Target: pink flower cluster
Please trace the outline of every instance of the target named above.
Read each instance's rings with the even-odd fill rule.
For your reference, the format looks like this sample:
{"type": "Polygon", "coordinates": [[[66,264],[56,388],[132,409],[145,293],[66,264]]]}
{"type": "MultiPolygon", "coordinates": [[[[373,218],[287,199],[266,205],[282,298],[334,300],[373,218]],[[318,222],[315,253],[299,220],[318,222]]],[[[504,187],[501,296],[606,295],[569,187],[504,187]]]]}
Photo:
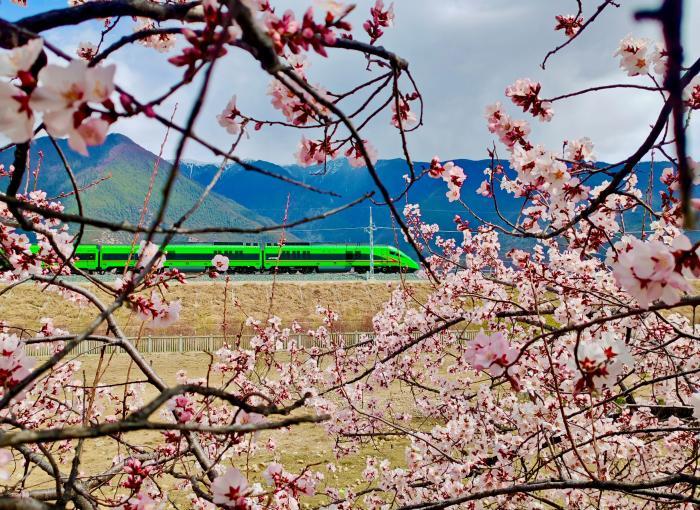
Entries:
{"type": "Polygon", "coordinates": [[[628,76],[636,76],[649,73],[653,70],[657,75],[664,76],[668,58],[666,50],[658,44],[653,45],[648,39],[638,38],[628,35],[621,41],[619,46],[613,56],[620,56],[620,67],[627,72],[628,76]]]}
{"type": "Polygon", "coordinates": [[[87,155],[87,147],[101,144],[105,139],[109,126],[116,118],[114,106],[110,98],[114,90],[113,80],[115,69],[114,65],[89,67],[85,61],[72,61],[65,67],[53,63],[43,67],[36,79],[29,71],[43,49],[42,39],[32,39],[26,44],[4,53],[0,59],[0,75],[9,78],[19,78],[19,86],[10,82],[0,81],[0,130],[12,141],[18,143],[26,142],[33,136],[35,113],[42,113],[44,125],[50,134],[57,137],[68,137],[70,147],[83,155],[87,155]],[[92,104],[99,104],[108,110],[95,115],[92,104]]]}
{"type": "Polygon", "coordinates": [[[150,324],[154,327],[167,327],[178,321],[181,308],[181,301],[177,300],[169,302],[165,301],[158,292],[153,291],[149,300],[142,296],[134,297],[130,296],[131,303],[135,308],[140,319],[144,321],[151,321],[150,324]]]}
{"type": "Polygon", "coordinates": [[[590,339],[579,343],[571,360],[567,366],[579,375],[574,384],[574,392],[579,393],[585,390],[590,391],[598,390],[606,386],[612,388],[623,371],[624,365],[630,368],[634,368],[634,359],[624,342],[613,333],[607,331],[598,339],[590,339]]]}
{"type": "Polygon", "coordinates": [[[370,44],[374,44],[384,33],[382,29],[387,28],[392,26],[394,18],[393,3],[391,3],[386,9],[382,0],[376,0],[375,5],[370,10],[371,19],[366,20],[363,24],[364,29],[370,37],[370,44]]]}
{"type": "Polygon", "coordinates": [[[448,189],[446,195],[449,201],[451,202],[459,200],[462,186],[466,178],[466,176],[463,169],[452,162],[448,162],[442,165],[438,156],[434,156],[432,160],[428,171],[429,175],[434,178],[441,178],[447,183],[448,189]]]}
{"type": "Polygon", "coordinates": [[[214,504],[227,508],[238,510],[245,510],[249,505],[246,496],[250,494],[250,488],[247,480],[237,468],[228,468],[224,474],[214,479],[211,486],[212,490],[214,504]]]}
{"type": "Polygon", "coordinates": [[[582,17],[573,15],[559,15],[555,16],[557,23],[555,27],[555,31],[563,30],[566,36],[570,38],[574,37],[582,27],[584,21],[582,17]]]}
{"type": "Polygon", "coordinates": [[[351,31],[351,25],[342,19],[342,15],[337,19],[332,11],[327,11],[323,23],[316,23],[313,18],[313,9],[309,8],[305,13],[300,24],[296,19],[293,11],[287,10],[280,19],[272,12],[266,13],[265,24],[268,34],[271,38],[278,54],[284,55],[286,47],[294,54],[299,54],[302,50],[307,51],[312,48],[320,55],[327,57],[325,47],[334,45],[337,37],[335,30],[344,31],[351,31]]]}
{"type": "Polygon", "coordinates": [[[12,388],[25,378],[29,374],[35,363],[35,359],[26,355],[24,343],[15,335],[4,332],[0,332],[0,388],[7,389],[12,388]]]}
{"type": "Polygon", "coordinates": [[[512,120],[503,110],[500,102],[496,102],[495,104],[491,105],[486,108],[485,116],[487,120],[489,131],[497,135],[502,143],[511,151],[517,144],[526,149],[532,148],[526,137],[530,134],[530,126],[526,121],[520,120],[512,120]]]}
{"type": "Polygon", "coordinates": [[[503,334],[499,332],[489,335],[485,334],[482,330],[469,344],[464,353],[464,358],[476,371],[487,371],[491,376],[496,377],[505,375],[515,388],[519,388],[519,384],[515,378],[515,369],[513,364],[517,359],[520,352],[517,348],[513,347],[503,334]]]}
{"type": "MultiPolygon", "coordinates": [[[[669,246],[657,240],[643,241],[637,238],[628,236],[608,251],[608,263],[612,264],[615,278],[620,286],[632,295],[639,303],[641,307],[646,308],[652,303],[659,299],[668,304],[673,304],[679,301],[684,293],[691,290],[691,286],[682,273],[685,259],[690,263],[693,259],[697,259],[697,250],[693,250],[686,236],[677,237],[673,246],[669,246]]],[[[697,270],[694,263],[691,269],[697,270]]]]}
{"type": "Polygon", "coordinates": [[[333,148],[330,138],[314,141],[302,136],[299,146],[299,150],[296,154],[296,159],[299,164],[303,166],[308,166],[318,164],[325,164],[328,159],[334,159],[337,154],[337,150],[333,148]]]}
{"type": "Polygon", "coordinates": [[[526,78],[517,80],[514,84],[508,87],[505,92],[506,96],[511,98],[512,102],[523,109],[524,112],[530,112],[533,116],[538,118],[542,121],[550,121],[553,115],[553,111],[550,102],[541,100],[539,96],[541,88],[541,84],[526,78]]]}

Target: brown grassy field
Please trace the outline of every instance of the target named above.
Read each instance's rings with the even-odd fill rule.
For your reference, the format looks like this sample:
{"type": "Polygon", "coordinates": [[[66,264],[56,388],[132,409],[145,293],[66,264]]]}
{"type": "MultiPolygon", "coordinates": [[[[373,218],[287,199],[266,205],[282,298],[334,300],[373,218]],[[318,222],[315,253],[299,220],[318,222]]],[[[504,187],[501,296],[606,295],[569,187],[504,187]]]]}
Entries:
{"type": "MultiPolygon", "coordinates": [[[[249,458],[236,458],[225,463],[233,463],[252,481],[262,481],[261,473],[271,461],[279,461],[290,471],[298,473],[307,466],[312,465],[326,476],[324,484],[361,490],[369,486],[360,476],[366,465],[366,457],[372,456],[390,459],[393,467],[405,466],[407,439],[393,437],[389,440],[378,438],[360,449],[357,453],[339,458],[333,452],[333,442],[326,433],[322,424],[303,424],[286,430],[262,432],[257,436],[257,443],[262,447],[249,458]],[[268,452],[264,447],[269,437],[278,445],[275,454],[268,452]],[[335,472],[328,469],[328,463],[335,465],[335,472]]],[[[181,354],[152,354],[146,355],[149,362],[168,384],[176,384],[176,373],[184,369],[189,377],[205,377],[210,359],[205,353],[185,353],[181,354]]],[[[108,469],[114,457],[120,452],[111,438],[98,438],[85,441],[81,463],[86,471],[94,472],[108,469]]],[[[124,382],[128,374],[130,380],[142,379],[138,369],[130,363],[127,356],[118,355],[106,358],[101,370],[105,370],[98,384],[106,384],[124,382]]],[[[122,435],[125,441],[139,444],[146,451],[163,441],[159,433],[139,431],[122,435]]],[[[399,385],[393,385],[381,393],[381,400],[391,400],[398,408],[411,409],[410,392],[403,391],[399,385]]],[[[80,378],[89,382],[93,381],[98,360],[97,356],[82,356],[80,378]]],[[[52,481],[41,471],[35,470],[29,475],[32,488],[52,488],[52,481]]],[[[166,475],[158,478],[159,485],[167,491],[173,487],[175,480],[166,475]]],[[[186,509],[188,504],[177,490],[169,494],[175,504],[186,509]]],[[[326,498],[315,497],[304,499],[304,508],[325,502],[326,498]]],[[[67,463],[62,466],[62,471],[69,472],[72,452],[66,456],[67,463]]],[[[155,396],[155,391],[150,387],[143,397],[147,400],[155,396]]],[[[107,495],[116,489],[105,486],[103,494],[107,495]]],[[[154,418],[158,420],[158,412],[154,418]]]]}
{"type": "MultiPolygon", "coordinates": [[[[226,289],[223,281],[212,282],[197,282],[174,286],[167,292],[168,299],[182,299],[182,313],[179,323],[168,329],[143,329],[142,335],[183,334],[215,334],[221,332],[226,298],[228,332],[237,333],[248,315],[263,320],[271,313],[281,317],[285,325],[296,319],[309,328],[322,323],[315,311],[317,304],[333,309],[340,315],[339,330],[360,331],[371,329],[371,319],[401,282],[276,282],[231,282],[226,289]]],[[[391,459],[392,466],[405,466],[406,438],[377,439],[355,454],[340,458],[335,457],[333,443],[320,425],[299,425],[290,431],[263,432],[257,437],[261,445],[271,436],[278,445],[274,455],[262,448],[250,459],[237,459],[236,466],[247,472],[250,480],[260,480],[261,472],[271,460],[279,460],[291,471],[300,471],[308,464],[319,464],[318,468],[326,474],[327,484],[360,490],[368,486],[361,479],[368,455],[391,459]],[[337,466],[334,472],[327,470],[328,462],[337,466]]],[[[41,317],[53,317],[57,327],[77,332],[96,316],[94,307],[81,307],[68,302],[54,293],[26,283],[0,296],[0,319],[11,325],[39,329],[41,317]]],[[[146,354],[148,361],[169,384],[175,384],[175,373],[184,369],[189,377],[205,377],[210,357],[203,353],[146,354]]],[[[87,471],[107,469],[118,452],[111,439],[86,440],[82,463],[87,471]]],[[[129,368],[131,381],[141,377],[126,355],[115,355],[109,359],[109,366],[98,384],[123,383],[129,368]]],[[[133,312],[125,308],[117,311],[116,318],[129,335],[136,335],[143,326],[133,312]]],[[[97,364],[97,356],[82,356],[80,379],[89,382],[93,380],[97,364]]],[[[137,442],[148,449],[161,441],[158,433],[140,432],[125,435],[125,439],[138,437],[137,442]]],[[[408,408],[410,395],[397,385],[389,388],[381,397],[402,403],[408,408]]],[[[428,284],[407,283],[419,301],[429,293],[428,284]]],[[[47,487],[52,484],[43,473],[35,472],[29,476],[36,487],[47,487]]],[[[175,480],[164,478],[161,482],[166,489],[172,486],[175,480]]],[[[319,504],[321,500],[312,497],[306,504],[319,504]]],[[[175,492],[175,499],[179,505],[186,504],[175,492]]],[[[145,399],[155,396],[152,390],[148,390],[145,399]]]]}
{"type": "MultiPolygon", "coordinates": [[[[340,315],[339,328],[346,331],[363,331],[371,329],[371,319],[401,282],[288,282],[235,282],[235,277],[226,290],[226,319],[228,331],[234,333],[240,331],[248,315],[262,320],[273,314],[282,318],[284,325],[296,319],[306,327],[319,326],[321,322],[315,310],[317,304],[334,310],[340,315]]],[[[34,284],[25,284],[0,295],[0,319],[12,325],[39,329],[41,317],[53,317],[56,326],[71,331],[77,331],[97,315],[95,308],[90,306],[81,307],[68,302],[61,297],[34,284]]],[[[184,285],[173,285],[167,293],[168,299],[182,301],[181,320],[171,328],[150,330],[146,325],[143,334],[161,335],[177,334],[192,335],[217,334],[221,332],[224,318],[224,282],[191,282],[184,285]]],[[[143,323],[126,307],[115,313],[118,321],[128,335],[136,336],[143,323]]],[[[414,290],[419,301],[428,294],[428,285],[419,281],[404,284],[414,290]]],[[[97,292],[106,301],[109,296],[97,292]]]]}

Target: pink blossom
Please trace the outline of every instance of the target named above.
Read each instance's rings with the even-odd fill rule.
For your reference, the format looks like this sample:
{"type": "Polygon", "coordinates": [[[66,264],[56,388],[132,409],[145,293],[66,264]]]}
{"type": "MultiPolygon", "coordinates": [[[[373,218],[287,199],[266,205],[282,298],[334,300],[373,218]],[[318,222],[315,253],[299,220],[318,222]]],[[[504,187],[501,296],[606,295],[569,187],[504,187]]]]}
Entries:
{"type": "Polygon", "coordinates": [[[492,376],[497,377],[503,375],[508,370],[508,376],[513,375],[513,367],[509,366],[516,360],[519,353],[519,349],[512,347],[503,334],[499,332],[491,335],[487,335],[482,331],[469,344],[464,356],[466,361],[468,361],[476,371],[488,371],[492,376]]]}
{"type": "Polygon", "coordinates": [[[185,395],[178,395],[168,401],[168,409],[172,411],[179,423],[188,423],[195,415],[195,410],[192,401],[185,395]]]}
{"type": "Polygon", "coordinates": [[[375,5],[370,10],[371,19],[369,19],[364,22],[363,27],[370,37],[370,44],[374,44],[384,33],[382,29],[393,25],[394,16],[393,3],[391,3],[387,9],[384,6],[383,0],[376,0],[375,5]]]}
{"type": "Polygon", "coordinates": [[[625,344],[614,333],[606,332],[598,339],[593,339],[579,342],[575,355],[568,365],[571,370],[579,373],[574,390],[578,393],[585,389],[594,390],[599,389],[605,386],[612,387],[617,381],[623,370],[623,365],[627,365],[630,369],[634,367],[634,359],[625,344]]]}
{"type": "MultiPolygon", "coordinates": [[[[159,52],[164,53],[170,50],[175,46],[176,42],[174,34],[158,34],[144,38],[140,38],[138,41],[139,44],[152,48],[159,52]]],[[[136,25],[134,27],[134,32],[139,32],[147,30],[151,30],[157,28],[156,24],[153,20],[145,18],[138,18],[136,25]]]]}
{"type": "Polygon", "coordinates": [[[478,189],[477,187],[476,193],[482,196],[487,197],[492,197],[493,195],[490,182],[487,180],[483,180],[480,185],[478,189]]]}
{"type": "Polygon", "coordinates": [[[106,121],[100,118],[89,118],[81,123],[77,130],[71,130],[69,133],[69,146],[77,152],[85,156],[88,155],[87,147],[101,145],[105,141],[110,124],[106,121]]]}
{"type": "Polygon", "coordinates": [[[245,497],[250,491],[247,479],[241,473],[237,468],[228,468],[224,475],[219,476],[215,478],[211,485],[213,497],[213,501],[215,504],[233,508],[247,508],[245,497]]]}
{"type": "Polygon", "coordinates": [[[27,73],[43,50],[43,39],[39,38],[34,38],[29,40],[26,44],[16,47],[11,50],[0,53],[0,76],[12,78],[17,77],[22,71],[27,73]]]}
{"type": "Polygon", "coordinates": [[[324,10],[332,15],[332,16],[337,17],[345,13],[348,8],[346,4],[337,0],[314,0],[314,2],[320,9],[324,10]]]}
{"type": "Polygon", "coordinates": [[[567,37],[571,38],[578,33],[583,24],[583,18],[572,15],[557,15],[556,17],[557,25],[555,26],[555,30],[563,30],[567,37]]]}
{"type": "Polygon", "coordinates": [[[127,501],[124,505],[120,507],[120,510],[160,510],[165,507],[163,502],[155,499],[145,491],[141,490],[127,501]]]}
{"type": "Polygon", "coordinates": [[[392,117],[392,123],[396,128],[402,127],[404,130],[414,128],[418,122],[418,119],[415,114],[410,108],[409,102],[403,99],[399,99],[399,114],[397,115],[396,101],[392,101],[391,105],[392,117]],[[401,122],[399,125],[399,117],[401,122]]]}
{"type": "Polygon", "coordinates": [[[621,41],[619,46],[613,56],[620,56],[620,67],[627,72],[628,76],[635,76],[648,73],[651,61],[647,53],[649,42],[647,39],[639,39],[628,35],[621,41]]]}
{"type": "Polygon", "coordinates": [[[566,150],[565,155],[566,159],[573,161],[580,161],[595,162],[595,159],[593,155],[593,144],[589,137],[584,137],[577,140],[568,140],[565,142],[566,146],[566,150]]]}
{"type": "Polygon", "coordinates": [[[530,112],[534,116],[543,121],[550,121],[553,116],[553,112],[550,102],[539,99],[539,93],[541,89],[541,84],[525,78],[517,80],[514,84],[508,87],[505,92],[506,96],[510,97],[513,103],[521,107],[524,112],[530,112]]]}
{"type": "MultiPolygon", "coordinates": [[[[359,146],[353,143],[346,151],[345,155],[348,159],[348,163],[353,167],[365,167],[366,162],[359,148],[359,146]]],[[[378,154],[374,146],[368,140],[363,140],[363,144],[372,164],[376,163],[378,158],[378,154]]]]}
{"type": "Polygon", "coordinates": [[[683,101],[684,99],[684,106],[688,109],[692,110],[696,110],[700,109],[700,76],[696,76],[686,87],[684,90],[683,101]]]}
{"type": "Polygon", "coordinates": [[[53,136],[68,136],[71,148],[86,155],[86,146],[101,143],[106,135],[107,121],[96,119],[84,120],[90,115],[80,109],[89,103],[102,103],[108,100],[114,90],[114,81],[115,65],[90,67],[83,61],[74,60],[66,67],[50,64],[43,68],[39,74],[39,85],[31,96],[30,105],[36,111],[44,112],[43,119],[47,129],[53,136]]]}
{"type": "Polygon", "coordinates": [[[15,335],[0,332],[0,388],[12,388],[28,376],[35,363],[34,358],[28,357],[25,353],[23,342],[15,335]]]}
{"type": "Polygon", "coordinates": [[[4,82],[0,81],[0,132],[9,138],[13,143],[23,143],[29,140],[33,136],[34,120],[34,114],[29,105],[29,96],[22,90],[11,83],[4,82]]]}
{"type": "Polygon", "coordinates": [[[241,126],[240,122],[236,120],[240,113],[236,106],[236,96],[234,95],[228,103],[220,115],[216,116],[220,126],[226,129],[229,134],[236,135],[240,132],[241,126]]]}
{"type": "Polygon", "coordinates": [[[271,462],[268,466],[263,473],[263,477],[269,484],[274,485],[278,484],[284,475],[284,470],[282,465],[276,462],[271,462]]]}
{"type": "Polygon", "coordinates": [[[624,243],[619,243],[616,247],[618,252],[617,260],[613,262],[613,273],[619,285],[636,298],[642,308],[647,308],[653,302],[659,299],[668,304],[673,304],[679,301],[683,293],[690,291],[691,287],[681,273],[676,271],[676,262],[673,254],[668,246],[656,240],[642,241],[636,238],[630,238],[624,243]]]}
{"type": "Polygon", "coordinates": [[[309,140],[302,136],[296,158],[298,163],[303,166],[308,166],[316,164],[324,164],[328,158],[333,159],[336,155],[336,150],[332,148],[328,139],[316,141],[309,140]]]}
{"type": "Polygon", "coordinates": [[[213,258],[211,262],[212,266],[219,272],[224,272],[228,271],[229,267],[229,258],[220,254],[216,254],[213,258]]]}
{"type": "Polygon", "coordinates": [[[88,41],[89,42],[81,42],[78,47],[76,51],[77,56],[82,59],[89,62],[97,55],[97,46],[92,43],[88,41]]]}
{"type": "Polygon", "coordinates": [[[161,253],[159,256],[159,246],[151,242],[141,241],[138,253],[138,262],[137,266],[144,268],[149,266],[149,264],[153,263],[152,269],[156,270],[162,268],[165,258],[161,253]],[[156,258],[155,262],[151,262],[156,258]]]}

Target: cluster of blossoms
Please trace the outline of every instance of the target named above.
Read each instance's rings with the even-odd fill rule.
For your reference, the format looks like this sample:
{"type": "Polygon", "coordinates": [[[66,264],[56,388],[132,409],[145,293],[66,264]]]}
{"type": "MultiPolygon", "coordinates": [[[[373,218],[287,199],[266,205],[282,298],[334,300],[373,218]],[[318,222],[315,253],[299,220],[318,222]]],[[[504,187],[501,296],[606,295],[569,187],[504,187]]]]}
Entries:
{"type": "Polygon", "coordinates": [[[7,333],[3,331],[0,334],[0,386],[3,392],[15,386],[29,374],[35,363],[35,359],[27,356],[24,344],[16,335],[7,333]]]}
{"type": "Polygon", "coordinates": [[[396,102],[392,102],[391,108],[392,114],[391,123],[396,127],[406,130],[414,128],[418,124],[418,119],[415,113],[411,109],[410,102],[418,98],[418,95],[416,93],[398,97],[398,109],[396,102]]]}
{"type": "Polygon", "coordinates": [[[605,387],[611,388],[617,383],[625,365],[629,368],[634,368],[634,359],[624,342],[611,332],[606,332],[599,338],[580,341],[574,351],[568,366],[578,377],[574,385],[574,393],[599,390],[605,387]]]}
{"type": "Polygon", "coordinates": [[[700,109],[700,77],[696,76],[689,84],[684,91],[684,106],[688,109],[692,110],[696,110],[700,109]]]}
{"type": "Polygon", "coordinates": [[[83,61],[72,61],[66,66],[51,64],[44,66],[35,77],[31,70],[43,50],[43,40],[38,38],[0,55],[0,74],[7,78],[19,80],[17,86],[11,81],[0,81],[0,121],[2,133],[16,143],[26,142],[32,137],[35,123],[35,113],[41,113],[46,130],[52,135],[58,137],[68,137],[70,148],[86,156],[88,146],[99,145],[104,141],[109,127],[116,119],[115,106],[110,98],[114,90],[113,80],[115,69],[113,65],[90,67],[83,61]],[[106,111],[95,110],[94,105],[101,105],[106,111]]]}
{"type": "Polygon", "coordinates": [[[153,291],[150,298],[139,296],[132,298],[132,303],[140,319],[144,321],[151,321],[152,327],[167,327],[178,321],[181,308],[181,300],[176,300],[169,302],[165,301],[158,292],[153,291]]]}
{"type": "MultiPolygon", "coordinates": [[[[345,150],[345,155],[351,167],[362,167],[366,165],[366,161],[359,145],[353,141],[350,142],[350,146],[345,150]]],[[[378,159],[378,153],[374,146],[367,140],[362,140],[365,150],[372,164],[376,163],[378,159]]]]}
{"type": "MultiPolygon", "coordinates": [[[[169,51],[175,47],[176,39],[174,34],[162,33],[158,33],[144,38],[140,38],[138,42],[143,45],[154,49],[161,53],[164,53],[169,51]]],[[[157,26],[153,20],[146,18],[138,18],[134,26],[134,32],[137,33],[139,32],[155,30],[157,26]]]]}
{"type": "Polygon", "coordinates": [[[176,67],[185,67],[184,80],[188,81],[192,79],[203,63],[215,60],[227,54],[227,44],[237,41],[241,37],[242,32],[225,5],[216,0],[206,0],[202,3],[204,22],[204,29],[198,32],[188,29],[183,29],[183,34],[190,45],[184,48],[182,53],[167,60],[176,67]]]}
{"type": "Polygon", "coordinates": [[[502,143],[511,151],[517,144],[526,149],[532,148],[530,143],[526,140],[531,130],[529,124],[523,120],[514,120],[504,112],[503,108],[500,102],[496,103],[487,107],[485,114],[487,121],[489,131],[497,135],[502,143]]]}
{"type": "Polygon", "coordinates": [[[227,104],[223,111],[217,116],[217,120],[220,126],[226,129],[229,134],[236,135],[241,131],[241,122],[236,119],[240,116],[240,112],[237,108],[236,103],[236,96],[234,95],[227,104]]]}
{"type": "Polygon", "coordinates": [[[617,282],[638,301],[642,307],[647,308],[650,304],[659,299],[668,304],[676,304],[685,292],[689,292],[692,288],[685,276],[696,277],[700,274],[700,259],[697,247],[692,246],[688,238],[683,234],[674,239],[670,246],[658,240],[643,241],[630,235],[625,237],[608,250],[608,263],[612,265],[617,282]]]}
{"type": "Polygon", "coordinates": [[[513,386],[516,390],[520,387],[515,376],[516,372],[514,364],[518,357],[520,351],[511,345],[502,333],[498,332],[491,335],[486,335],[482,330],[469,345],[464,353],[464,359],[477,371],[488,371],[492,377],[498,377],[505,374],[513,386]]]}
{"type": "Polygon", "coordinates": [[[519,79],[512,85],[507,88],[505,92],[506,96],[511,98],[512,102],[523,109],[524,112],[529,112],[535,117],[542,121],[550,121],[553,116],[553,112],[550,102],[541,100],[539,96],[541,88],[541,84],[527,79],[519,79]]]}
{"type": "Polygon", "coordinates": [[[613,55],[620,57],[620,67],[627,72],[628,76],[635,76],[647,74],[653,72],[660,76],[664,76],[666,68],[668,57],[666,50],[660,44],[656,43],[652,44],[648,39],[638,38],[629,35],[621,40],[619,47],[613,55]]]}
{"type": "Polygon", "coordinates": [[[578,33],[581,28],[583,24],[584,20],[581,16],[569,15],[558,15],[555,17],[558,24],[554,27],[556,31],[563,30],[565,35],[570,38],[574,37],[578,33]]]}
{"type": "Polygon", "coordinates": [[[374,44],[384,33],[382,28],[387,28],[392,26],[394,18],[393,2],[386,9],[382,0],[376,0],[375,4],[370,10],[371,19],[366,20],[363,24],[363,28],[370,37],[370,44],[374,44]]]}
{"type": "Polygon", "coordinates": [[[327,57],[325,47],[334,45],[338,36],[335,31],[346,32],[351,30],[351,25],[343,20],[344,13],[336,17],[333,11],[326,11],[326,15],[323,23],[315,23],[313,9],[309,8],[305,13],[301,22],[297,21],[292,10],[287,10],[280,19],[272,12],[268,12],[264,19],[265,26],[278,54],[285,55],[287,49],[294,54],[299,54],[302,50],[307,51],[311,48],[321,55],[327,57]]]}
{"type": "Polygon", "coordinates": [[[447,183],[448,189],[446,196],[450,202],[459,200],[462,186],[466,180],[466,176],[463,169],[452,162],[448,162],[442,165],[438,156],[434,156],[428,170],[429,175],[434,178],[441,178],[447,183]]]}

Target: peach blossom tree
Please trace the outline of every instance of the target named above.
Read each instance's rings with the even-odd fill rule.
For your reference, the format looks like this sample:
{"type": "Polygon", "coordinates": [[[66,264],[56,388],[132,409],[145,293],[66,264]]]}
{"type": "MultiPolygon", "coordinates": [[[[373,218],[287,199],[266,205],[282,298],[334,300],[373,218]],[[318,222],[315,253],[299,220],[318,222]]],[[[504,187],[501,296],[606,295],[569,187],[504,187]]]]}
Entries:
{"type": "MultiPolygon", "coordinates": [[[[700,331],[695,325],[695,308],[700,302],[692,281],[700,275],[699,245],[687,236],[699,206],[692,192],[698,166],[687,153],[686,135],[700,102],[700,60],[689,61],[681,44],[682,0],[663,0],[657,11],[640,12],[637,17],[661,24],[663,42],[627,36],[609,54],[636,83],[610,84],[547,98],[547,85],[521,78],[485,107],[484,129],[494,134],[491,160],[477,193],[492,200],[497,222],[480,218],[463,186],[469,176],[456,164],[436,157],[427,165],[413,164],[406,134],[422,126],[423,98],[404,58],[378,44],[386,30],[396,30],[393,7],[376,0],[359,28],[348,23],[353,4],[328,0],[283,11],[267,0],[69,0],[67,7],[0,23],[0,129],[14,164],[0,168],[0,254],[4,297],[32,285],[89,309],[94,320],[82,331],[63,331],[47,316],[39,331],[4,320],[0,326],[0,508],[227,508],[231,509],[366,508],[697,508],[700,452],[700,331]],[[178,372],[176,384],[168,384],[127,336],[113,314],[124,307],[153,328],[177,323],[182,304],[167,293],[174,286],[186,285],[191,276],[163,266],[167,246],[176,236],[203,233],[260,233],[324,218],[369,199],[389,209],[404,240],[420,261],[429,296],[419,301],[410,286],[396,285],[389,301],[373,317],[373,334],[352,345],[340,345],[330,333],[343,321],[333,309],[317,307],[323,325],[307,332],[297,321],[285,325],[273,312],[266,320],[247,320],[254,337],[246,349],[235,335],[212,356],[206,379],[178,372]],[[235,154],[242,136],[263,136],[272,125],[300,131],[297,159],[301,165],[323,165],[340,156],[369,173],[377,189],[323,214],[252,230],[218,226],[192,230],[185,226],[230,162],[317,193],[338,194],[250,164],[235,154]],[[94,218],[83,210],[71,163],[54,139],[67,138],[71,149],[83,155],[103,143],[109,131],[132,117],[180,136],[164,187],[152,220],[133,225],[94,218]],[[620,163],[605,166],[596,162],[593,137],[563,141],[563,149],[547,148],[531,137],[530,122],[549,122],[567,98],[611,88],[641,90],[660,97],[659,116],[636,151],[620,163]],[[231,148],[217,148],[194,129],[222,57],[232,51],[249,54],[271,78],[267,93],[278,116],[256,119],[235,96],[220,99],[221,113],[212,120],[231,136],[231,148]],[[285,465],[271,430],[283,430],[305,442],[304,427],[319,427],[331,441],[335,459],[361,454],[365,446],[396,440],[406,455],[400,464],[379,454],[367,457],[361,485],[346,486],[332,478],[338,462],[285,465]],[[76,251],[87,226],[133,234],[136,265],[111,282],[76,267],[76,251]],[[182,72],[165,94],[155,97],[116,81],[112,55],[133,44],[145,45],[182,72]],[[179,176],[186,144],[199,144],[222,162],[203,195],[173,225],[164,221],[172,191],[179,176]],[[71,213],[41,190],[22,193],[22,184],[33,170],[28,151],[37,136],[51,137],[75,196],[79,212],[71,213]],[[375,169],[378,153],[364,132],[384,109],[404,149],[406,190],[393,197],[375,169]],[[309,82],[307,53],[331,59],[340,51],[364,55],[366,76],[342,92],[309,82]],[[459,235],[448,237],[440,226],[423,221],[420,208],[406,199],[413,184],[429,178],[465,211],[454,219],[459,235]],[[81,380],[81,343],[100,342],[98,368],[108,363],[107,346],[127,355],[139,376],[114,383],[81,380]],[[52,44],[51,29],[103,20],[99,40],[83,42],[75,55],[52,44]],[[656,201],[640,182],[636,166],[651,154],[667,161],[656,201]],[[196,90],[185,124],[174,122],[161,105],[186,86],[196,90]],[[109,445],[110,466],[99,469],[85,461],[85,451],[96,438],[109,445]],[[635,236],[624,221],[635,211],[649,228],[635,236]],[[501,214],[502,199],[522,202],[518,219],[501,214]],[[509,236],[529,241],[522,248],[504,251],[500,244],[509,236]],[[31,355],[34,345],[51,345],[52,355],[43,360],[31,355]],[[256,472],[250,459],[264,454],[273,459],[256,472]],[[297,343],[301,332],[314,337],[314,348],[297,343]],[[128,34],[117,38],[111,30],[128,25],[128,34]],[[38,486],[35,472],[51,482],[38,486]],[[39,249],[30,249],[30,233],[39,249]]],[[[552,26],[563,42],[544,57],[543,68],[617,2],[577,2],[575,13],[556,16],[552,26]]],[[[228,279],[229,260],[217,255],[208,275],[228,279]]]]}

